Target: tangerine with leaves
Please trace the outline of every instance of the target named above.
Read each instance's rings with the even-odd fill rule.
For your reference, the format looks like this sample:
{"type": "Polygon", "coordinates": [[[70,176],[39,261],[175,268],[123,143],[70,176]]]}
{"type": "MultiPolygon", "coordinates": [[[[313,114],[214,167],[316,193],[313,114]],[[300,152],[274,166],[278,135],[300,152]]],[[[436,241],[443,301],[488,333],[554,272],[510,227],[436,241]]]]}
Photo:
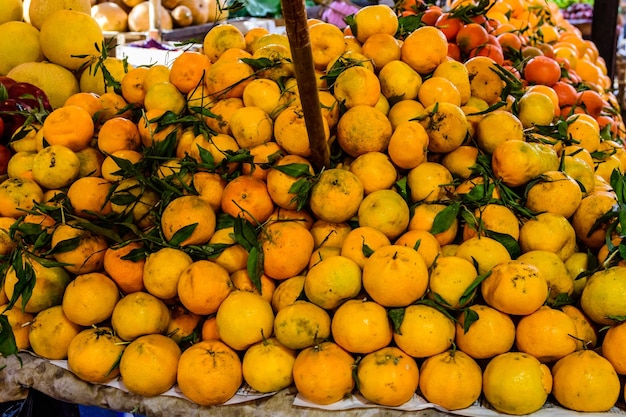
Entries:
{"type": "Polygon", "coordinates": [[[390,189],[382,189],[374,191],[366,196],[362,201],[357,212],[357,218],[360,226],[371,227],[375,228],[381,231],[391,240],[393,240],[403,233],[407,228],[409,223],[410,211],[408,204],[404,198],[394,190],[390,189]]]}
{"type": "Polygon", "coordinates": [[[68,285],[64,291],[62,304],[64,313],[68,319],[77,324],[83,326],[91,326],[102,322],[110,318],[119,299],[119,295],[118,288],[114,281],[104,274],[99,272],[94,272],[76,276],[68,285]]]}
{"type": "Polygon", "coordinates": [[[242,370],[244,380],[256,391],[264,393],[275,392],[288,387],[293,383],[293,366],[297,354],[295,350],[287,348],[283,345],[275,338],[271,337],[258,342],[247,349],[242,360],[242,370]]]}
{"type": "Polygon", "coordinates": [[[321,405],[326,405],[340,400],[349,395],[355,386],[355,382],[352,375],[354,364],[354,358],[337,344],[330,341],[325,341],[299,351],[293,366],[294,383],[299,394],[309,401],[321,405]]]}
{"type": "Polygon", "coordinates": [[[259,278],[258,283],[253,282],[248,270],[244,268],[231,273],[231,280],[233,283],[235,289],[243,291],[247,291],[255,293],[259,295],[268,302],[271,303],[276,285],[275,281],[263,273],[259,278]]]}
{"type": "Polygon", "coordinates": [[[313,237],[309,230],[297,221],[281,221],[277,222],[272,222],[263,229],[259,237],[263,256],[263,270],[269,277],[280,280],[286,279],[297,275],[307,266],[314,248],[314,242],[313,237]]]}
{"type": "Polygon", "coordinates": [[[297,155],[285,155],[273,166],[268,170],[266,179],[267,189],[272,201],[278,206],[285,209],[297,209],[299,205],[298,198],[298,194],[292,191],[296,185],[301,179],[314,174],[313,168],[310,162],[306,159],[297,155]]]}
{"type": "Polygon", "coordinates": [[[70,274],[63,268],[59,266],[52,266],[44,259],[40,261],[34,257],[25,255],[16,260],[8,269],[4,278],[3,291],[9,301],[15,299],[15,305],[17,305],[26,313],[37,313],[52,306],[61,304],[64,292],[71,279],[70,274]],[[23,278],[23,274],[27,274],[32,270],[34,281],[34,285],[30,290],[30,296],[26,300],[26,294],[22,293],[17,293],[19,290],[18,282],[23,278]],[[20,269],[25,272],[18,275],[20,269]],[[16,271],[15,264],[19,265],[16,271]]]}
{"type": "Polygon", "coordinates": [[[253,224],[261,224],[267,220],[274,210],[274,204],[268,191],[266,183],[250,176],[242,175],[226,183],[223,191],[221,203],[221,207],[223,212],[234,217],[240,217],[253,224]]]}
{"type": "Polygon", "coordinates": [[[577,346],[577,332],[573,320],[566,314],[560,310],[554,309],[548,306],[543,306],[534,312],[521,318],[516,327],[516,334],[515,343],[518,350],[529,354],[536,358],[543,363],[553,362],[575,351],[577,346]]]}
{"type": "Polygon", "coordinates": [[[458,219],[453,219],[451,223],[445,228],[439,224],[435,224],[435,219],[447,206],[443,204],[435,203],[421,203],[413,207],[413,213],[409,223],[408,230],[421,230],[429,232],[434,235],[441,247],[442,246],[452,243],[456,237],[459,225],[458,219]]]}
{"type": "Polygon", "coordinates": [[[357,366],[356,375],[359,385],[359,391],[365,398],[374,403],[385,406],[399,406],[410,400],[417,389],[420,377],[419,368],[415,360],[400,349],[394,346],[387,346],[370,353],[362,357],[357,366]]]}
{"type": "Polygon", "coordinates": [[[209,55],[194,51],[185,51],[174,59],[170,68],[169,80],[178,90],[184,94],[188,93],[202,84],[205,76],[212,64],[209,55]]]}
{"type": "Polygon", "coordinates": [[[181,349],[173,339],[161,334],[147,334],[137,338],[127,345],[121,357],[119,364],[121,379],[127,389],[134,394],[149,397],[160,395],[172,387],[176,381],[178,362],[181,355],[181,349]]]}
{"type": "Polygon", "coordinates": [[[530,183],[527,188],[525,206],[536,213],[549,212],[560,214],[567,218],[572,216],[582,201],[583,195],[582,191],[578,183],[563,171],[548,171],[543,173],[539,179],[530,183]]]}
{"type": "MultiPolygon", "coordinates": [[[[281,307],[278,305],[274,323],[274,335],[279,342],[288,348],[298,350],[310,347],[321,341],[328,339],[331,335],[331,318],[328,312],[318,305],[306,300],[291,297],[294,301],[281,307]]],[[[296,281],[293,281],[294,286],[299,287],[296,281]]]]}
{"type": "Polygon", "coordinates": [[[105,252],[108,247],[108,244],[104,236],[80,227],[76,222],[68,222],[57,225],[52,234],[51,243],[52,248],[57,247],[61,248],[64,245],[69,245],[68,250],[58,252],[53,255],[55,260],[65,264],[63,267],[69,272],[75,274],[80,274],[98,271],[102,269],[103,265],[105,252]]]}
{"type": "Polygon", "coordinates": [[[196,404],[206,406],[222,404],[234,396],[243,381],[241,360],[235,351],[222,341],[213,339],[202,341],[193,345],[182,353],[178,362],[176,381],[181,392],[196,404]],[[207,380],[213,381],[206,385],[207,380]]]}
{"type": "Polygon", "coordinates": [[[200,259],[189,264],[180,274],[178,278],[177,289],[177,294],[183,306],[193,313],[201,315],[206,315],[216,313],[220,305],[233,290],[233,285],[228,272],[225,268],[214,262],[204,259],[200,259]]]}
{"type": "Polygon", "coordinates": [[[559,64],[555,59],[545,56],[540,55],[532,58],[527,61],[523,69],[524,79],[531,84],[538,84],[552,86],[561,79],[561,68],[559,64]]]}
{"type": "Polygon", "coordinates": [[[350,299],[341,304],[335,311],[332,318],[331,327],[332,335],[335,342],[349,352],[354,353],[367,354],[383,348],[391,342],[393,335],[391,323],[387,315],[386,309],[376,302],[365,299],[350,299]]]}
{"type": "Polygon", "coordinates": [[[577,234],[575,230],[576,224],[573,220],[571,224],[565,217],[560,214],[546,212],[537,215],[533,218],[528,220],[521,226],[520,231],[519,243],[522,252],[527,252],[533,250],[544,250],[556,253],[563,261],[574,253],[576,249],[576,242],[577,234]]]}
{"type": "Polygon", "coordinates": [[[337,307],[345,301],[354,297],[359,294],[362,286],[362,273],[357,263],[351,259],[347,257],[339,255],[324,258],[311,267],[306,274],[304,285],[304,292],[309,300],[319,306],[327,310],[331,310],[337,307]]]}
{"type": "Polygon", "coordinates": [[[436,355],[445,351],[450,348],[454,340],[455,332],[455,326],[453,320],[441,310],[433,306],[422,303],[416,303],[404,308],[404,313],[400,322],[394,321],[395,330],[393,336],[393,340],[398,347],[411,356],[415,358],[425,358],[436,355]]]}
{"type": "Polygon", "coordinates": [[[623,301],[623,297],[626,292],[626,286],[621,278],[626,270],[625,266],[613,266],[606,269],[598,271],[589,277],[581,295],[580,302],[583,312],[595,323],[603,325],[612,325],[616,324],[616,318],[625,315],[626,306],[623,301]]]}
{"type": "Polygon", "coordinates": [[[564,261],[554,252],[543,250],[532,250],[524,253],[517,257],[517,260],[527,262],[539,268],[540,272],[546,280],[550,289],[548,299],[549,302],[553,302],[560,297],[573,294],[574,281],[570,276],[564,261]]]}
{"type": "Polygon", "coordinates": [[[513,320],[509,315],[487,305],[483,304],[474,303],[462,311],[456,323],[456,332],[455,343],[458,348],[475,359],[487,359],[509,351],[513,347],[516,329],[513,320]]]}
{"type": "Polygon", "coordinates": [[[357,157],[350,165],[349,170],[357,176],[363,185],[364,191],[366,195],[378,190],[390,189],[397,179],[398,174],[392,162],[388,156],[381,152],[368,152],[357,157]]]}
{"type": "Polygon", "coordinates": [[[446,36],[441,30],[433,26],[423,26],[410,33],[404,40],[401,47],[401,60],[408,64],[421,75],[425,75],[434,71],[438,65],[447,60],[448,43],[446,36]]]}
{"type": "Polygon", "coordinates": [[[29,341],[31,350],[37,355],[46,359],[55,360],[60,360],[67,359],[68,350],[71,342],[84,328],[74,323],[67,318],[64,313],[61,305],[56,305],[40,311],[36,314],[31,325],[29,335],[29,341]]]}
{"type": "Polygon", "coordinates": [[[175,304],[169,308],[170,316],[168,327],[165,333],[168,337],[172,338],[177,344],[183,344],[188,341],[193,340],[195,330],[200,322],[202,316],[192,313],[179,304],[175,304]]]}
{"type": "Polygon", "coordinates": [[[38,183],[31,179],[27,178],[7,178],[0,185],[0,215],[4,217],[11,217],[16,219],[23,215],[27,211],[32,209],[35,205],[35,203],[39,203],[43,201],[43,190],[38,183]]]}
{"type": "Polygon", "coordinates": [[[604,336],[601,347],[601,355],[605,358],[612,364],[616,372],[620,375],[626,374],[626,359],[623,354],[623,347],[626,340],[626,322],[620,322],[609,327],[604,336]]]}
{"type": "MultiPolygon", "coordinates": [[[[10,309],[8,304],[2,304],[0,308],[1,313],[7,320],[14,338],[17,349],[29,349],[30,345],[29,338],[30,327],[34,318],[34,314],[28,313],[23,310],[19,304],[14,304],[10,309]]],[[[4,301],[8,303],[8,301],[5,296],[4,301]]]]}
{"type": "Polygon", "coordinates": [[[440,304],[445,308],[456,310],[463,308],[471,301],[477,289],[470,290],[471,286],[477,278],[478,274],[472,262],[457,256],[447,256],[436,259],[430,267],[429,284],[429,290],[427,297],[440,304]]]}
{"type": "Polygon", "coordinates": [[[391,244],[389,239],[383,232],[371,227],[360,226],[349,231],[345,237],[341,247],[341,255],[354,261],[362,268],[367,258],[378,248],[391,244]]]}
{"type": "Polygon", "coordinates": [[[513,210],[504,205],[493,203],[489,203],[474,210],[473,217],[468,216],[463,229],[463,241],[478,235],[486,235],[492,232],[497,234],[506,235],[514,240],[518,240],[520,232],[519,221],[513,210]]]}
{"type": "Polygon", "coordinates": [[[618,400],[621,388],[621,384],[618,376],[610,361],[593,350],[583,349],[565,356],[555,363],[552,368],[553,380],[553,395],[560,405],[571,410],[583,412],[604,412],[612,408],[618,400]]]}
{"type": "Polygon", "coordinates": [[[104,254],[103,267],[108,276],[115,282],[122,293],[127,294],[133,292],[140,291],[144,289],[143,281],[145,260],[143,254],[143,245],[135,240],[118,245],[113,245],[107,248],[104,254]]]}
{"type": "Polygon", "coordinates": [[[387,153],[392,162],[399,168],[411,170],[426,161],[429,142],[430,139],[426,130],[419,122],[409,120],[396,125],[388,144],[387,153]]]}
{"type": "Polygon", "coordinates": [[[461,103],[461,95],[455,84],[454,84],[447,78],[440,76],[433,76],[423,81],[418,93],[418,99],[426,108],[436,103],[450,103],[460,107],[461,103]]]}
{"type": "MultiPolygon", "coordinates": [[[[308,133],[305,122],[304,113],[300,105],[293,105],[293,104],[280,112],[274,121],[274,139],[278,145],[288,153],[308,158],[311,154],[311,148],[308,133]]],[[[330,131],[327,120],[322,117],[324,135],[327,141],[330,137],[330,131]]]]}
{"type": "Polygon", "coordinates": [[[383,152],[387,149],[392,133],[392,128],[391,123],[384,113],[372,106],[360,104],[352,107],[342,115],[337,125],[337,140],[342,149],[351,156],[356,157],[368,152],[383,152]]]}
{"type": "Polygon", "coordinates": [[[309,206],[314,215],[318,218],[326,221],[338,223],[345,222],[357,214],[359,207],[364,196],[364,188],[357,176],[350,171],[338,168],[333,168],[322,171],[316,183],[312,186],[310,195],[309,206]],[[328,204],[329,200],[333,204],[328,204]]]}
{"type": "Polygon", "coordinates": [[[333,85],[334,98],[348,109],[359,105],[363,105],[372,107],[376,105],[381,95],[381,85],[380,81],[374,72],[362,66],[356,65],[344,69],[337,77],[333,85]]]}
{"type": "Polygon", "coordinates": [[[166,240],[172,244],[183,246],[203,244],[208,242],[215,232],[216,222],[216,217],[215,213],[209,204],[198,196],[189,195],[178,197],[169,202],[163,211],[161,218],[161,229],[166,240]]]}
{"type": "Polygon", "coordinates": [[[509,414],[521,415],[535,412],[543,406],[552,390],[552,375],[549,368],[530,355],[522,352],[507,352],[493,357],[486,366],[483,375],[483,393],[486,399],[497,411],[509,414]]]}
{"type": "Polygon", "coordinates": [[[533,265],[520,261],[512,260],[497,264],[491,270],[491,274],[481,282],[481,293],[487,304],[507,314],[522,315],[528,315],[539,309],[544,303],[547,298],[549,291],[547,282],[540,273],[539,269],[533,265]]]}
{"type": "Polygon", "coordinates": [[[215,62],[209,69],[205,78],[205,84],[210,95],[218,99],[233,98],[242,98],[245,87],[250,83],[254,76],[254,70],[251,66],[240,60],[232,60],[234,61],[215,62]]]}
{"type": "Polygon", "coordinates": [[[459,350],[449,350],[426,358],[420,367],[419,388],[421,393],[429,402],[437,404],[448,410],[459,410],[470,406],[477,401],[482,391],[482,370],[476,361],[470,356],[459,350]]]}
{"type": "Polygon", "coordinates": [[[66,193],[73,211],[77,216],[87,218],[95,218],[98,216],[103,216],[109,214],[112,210],[110,201],[108,199],[108,194],[112,184],[107,180],[102,177],[82,177],[77,179],[70,184],[66,193]]]}
{"type": "Polygon", "coordinates": [[[67,365],[69,370],[82,380],[96,384],[106,383],[111,381],[119,375],[119,361],[126,347],[122,340],[114,334],[113,329],[109,327],[91,327],[83,330],[74,337],[68,346],[67,361],[67,365]]]}
{"type": "Polygon", "coordinates": [[[222,341],[235,350],[241,351],[264,339],[272,336],[274,324],[274,314],[270,303],[264,299],[261,295],[247,291],[235,290],[228,295],[219,306],[216,314],[217,326],[220,337],[222,341]]]}
{"type": "Polygon", "coordinates": [[[94,123],[92,117],[88,111],[81,107],[75,106],[65,106],[54,110],[45,119],[42,127],[44,136],[48,144],[53,145],[63,145],[74,151],[78,151],[87,147],[91,141],[95,130],[94,123]]]}
{"type": "Polygon", "coordinates": [[[406,306],[414,302],[424,295],[427,289],[429,276],[427,267],[422,257],[415,249],[398,245],[387,245],[377,249],[368,257],[363,266],[362,283],[364,288],[374,301],[386,307],[401,307],[406,306]],[[395,284],[390,285],[391,281],[395,284]]]}
{"type": "Polygon", "coordinates": [[[116,151],[126,149],[135,150],[139,150],[141,145],[141,140],[137,125],[127,118],[119,117],[115,117],[104,122],[100,127],[98,131],[97,145],[99,150],[106,154],[111,154],[116,151]]]}
{"type": "Polygon", "coordinates": [[[119,337],[126,341],[131,341],[142,335],[156,333],[164,333],[167,329],[170,318],[169,310],[163,301],[143,291],[139,291],[125,295],[116,304],[111,317],[111,325],[119,337]]]}

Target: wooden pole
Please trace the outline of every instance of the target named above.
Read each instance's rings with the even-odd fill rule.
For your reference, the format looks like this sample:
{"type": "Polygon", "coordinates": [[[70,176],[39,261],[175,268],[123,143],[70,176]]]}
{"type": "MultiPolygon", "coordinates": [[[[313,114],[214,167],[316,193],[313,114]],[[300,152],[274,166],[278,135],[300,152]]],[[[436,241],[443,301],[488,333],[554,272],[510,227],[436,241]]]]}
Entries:
{"type": "Polygon", "coordinates": [[[287,35],[289,40],[299,92],[311,149],[311,162],[316,171],[329,166],[329,151],[324,131],[320,104],[309,36],[304,0],[281,0],[283,16],[285,21],[287,35]]]}

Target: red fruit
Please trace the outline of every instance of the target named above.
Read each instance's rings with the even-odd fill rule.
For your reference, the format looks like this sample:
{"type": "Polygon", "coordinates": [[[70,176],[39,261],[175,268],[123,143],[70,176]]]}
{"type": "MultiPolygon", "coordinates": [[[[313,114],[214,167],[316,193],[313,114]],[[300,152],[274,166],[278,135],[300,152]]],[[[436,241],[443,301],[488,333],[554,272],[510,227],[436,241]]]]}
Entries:
{"type": "Polygon", "coordinates": [[[53,111],[47,96],[43,90],[32,84],[24,82],[18,82],[20,83],[15,83],[8,88],[9,98],[19,100],[34,108],[38,108],[38,102],[41,101],[46,110],[53,111]]]}
{"type": "Polygon", "coordinates": [[[438,18],[443,14],[443,10],[438,6],[430,6],[427,10],[423,12],[421,20],[423,23],[429,26],[433,26],[435,25],[438,18]]]}
{"type": "Polygon", "coordinates": [[[460,28],[456,36],[456,42],[462,52],[467,53],[471,50],[487,44],[489,41],[489,35],[484,27],[477,23],[469,23],[460,28]]]}
{"type": "Polygon", "coordinates": [[[550,86],[554,85],[561,77],[561,68],[557,61],[551,58],[541,55],[533,57],[529,60],[524,68],[524,78],[531,84],[540,84],[550,86]]]}
{"type": "Polygon", "coordinates": [[[447,56],[457,61],[461,61],[461,52],[458,46],[454,43],[448,43],[448,51],[447,56]]]}
{"type": "Polygon", "coordinates": [[[6,146],[0,144],[0,175],[4,175],[7,173],[7,169],[9,160],[11,157],[11,153],[10,149],[6,146]]]}
{"type": "Polygon", "coordinates": [[[16,81],[9,77],[5,76],[0,76],[0,84],[1,84],[8,90],[12,85],[16,83],[16,81]]]}
{"type": "Polygon", "coordinates": [[[576,103],[577,97],[577,92],[575,88],[570,84],[566,82],[562,81],[557,81],[552,87],[557,94],[559,101],[559,107],[572,106],[576,103]]]}
{"type": "Polygon", "coordinates": [[[499,65],[504,65],[504,58],[503,53],[501,47],[490,44],[479,46],[469,51],[469,58],[477,56],[486,56],[490,58],[499,65]]]}
{"type": "Polygon", "coordinates": [[[605,104],[600,94],[595,91],[591,90],[586,90],[579,92],[577,97],[576,106],[583,108],[585,112],[596,118],[600,115],[605,104]]]}
{"type": "Polygon", "coordinates": [[[458,32],[464,24],[461,19],[454,17],[449,13],[443,13],[436,21],[435,26],[443,32],[449,42],[454,41],[456,37],[458,32]]]}
{"type": "Polygon", "coordinates": [[[19,100],[9,98],[0,103],[0,116],[3,120],[4,124],[4,135],[6,138],[10,138],[18,128],[22,126],[26,120],[28,111],[29,112],[34,109],[29,105],[19,100]]]}

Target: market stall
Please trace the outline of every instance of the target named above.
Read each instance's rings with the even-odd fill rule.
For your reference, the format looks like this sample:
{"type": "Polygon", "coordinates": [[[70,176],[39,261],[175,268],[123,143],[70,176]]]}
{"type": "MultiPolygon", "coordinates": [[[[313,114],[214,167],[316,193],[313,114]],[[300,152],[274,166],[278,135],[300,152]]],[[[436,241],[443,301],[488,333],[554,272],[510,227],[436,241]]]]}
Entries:
{"type": "Polygon", "coordinates": [[[626,318],[626,134],[609,59],[554,7],[539,7],[538,2],[456,0],[443,7],[424,2],[366,6],[347,18],[345,27],[307,18],[304,4],[284,1],[282,21],[255,28],[240,18],[168,30],[158,18],[159,1],[149,2],[151,21],[143,39],[125,43],[132,33],[105,34],[89,14],[65,9],[50,13],[39,27],[19,20],[0,24],[0,51],[16,59],[2,64],[1,149],[6,156],[0,184],[0,349],[0,402],[20,400],[34,389],[61,401],[153,416],[222,415],[497,416],[515,414],[570,417],[582,411],[606,415],[624,413],[626,318]],[[23,57],[6,38],[37,32],[40,56],[23,57]],[[105,46],[107,38],[121,41],[111,56],[105,46]]]}

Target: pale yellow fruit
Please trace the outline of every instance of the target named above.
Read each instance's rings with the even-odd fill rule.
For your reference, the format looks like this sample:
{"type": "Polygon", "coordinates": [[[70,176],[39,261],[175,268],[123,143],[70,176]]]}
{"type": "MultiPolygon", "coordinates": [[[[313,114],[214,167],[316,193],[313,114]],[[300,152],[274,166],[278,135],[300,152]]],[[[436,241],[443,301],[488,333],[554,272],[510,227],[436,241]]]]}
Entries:
{"type": "Polygon", "coordinates": [[[11,21],[19,21],[22,19],[23,11],[23,6],[21,0],[0,0],[0,24],[11,21]]]}
{"type": "Polygon", "coordinates": [[[48,16],[59,10],[74,10],[89,14],[91,6],[90,0],[24,0],[24,20],[30,23],[35,27],[39,29],[48,16]]]}
{"type": "Polygon", "coordinates": [[[79,81],[80,91],[85,92],[94,93],[98,95],[102,95],[107,92],[114,92],[114,85],[106,85],[102,67],[103,65],[111,77],[120,84],[125,74],[133,68],[130,64],[125,64],[122,59],[112,57],[108,57],[99,65],[93,64],[84,70],[81,75],[79,81]]]}
{"type": "MultiPolygon", "coordinates": [[[[134,5],[128,14],[128,27],[131,32],[145,32],[150,29],[149,10],[149,1],[144,1],[134,5]]],[[[165,7],[161,6],[160,11],[161,20],[160,25],[161,30],[171,30],[173,27],[173,22],[170,13],[165,7]]]]}
{"type": "Polygon", "coordinates": [[[109,1],[106,2],[98,3],[91,8],[91,14],[103,31],[125,32],[128,28],[128,15],[124,9],[116,3],[109,1]]]}
{"type": "Polygon", "coordinates": [[[28,23],[16,21],[10,21],[0,25],[0,55],[2,58],[0,61],[0,75],[5,75],[13,68],[20,64],[28,62],[38,62],[43,60],[43,54],[40,47],[39,36],[39,31],[28,23]]]}
{"type": "Polygon", "coordinates": [[[42,89],[46,94],[52,107],[55,109],[61,107],[70,96],[79,92],[79,85],[78,81],[72,72],[62,66],[48,62],[30,62],[18,65],[9,72],[7,76],[19,82],[28,82],[42,89]]]}
{"type": "Polygon", "coordinates": [[[96,48],[102,48],[104,41],[104,37],[99,25],[91,15],[76,10],[60,10],[49,16],[43,23],[40,30],[40,39],[42,51],[49,61],[63,66],[73,71],[77,70],[90,62],[101,54],[96,48]]]}

